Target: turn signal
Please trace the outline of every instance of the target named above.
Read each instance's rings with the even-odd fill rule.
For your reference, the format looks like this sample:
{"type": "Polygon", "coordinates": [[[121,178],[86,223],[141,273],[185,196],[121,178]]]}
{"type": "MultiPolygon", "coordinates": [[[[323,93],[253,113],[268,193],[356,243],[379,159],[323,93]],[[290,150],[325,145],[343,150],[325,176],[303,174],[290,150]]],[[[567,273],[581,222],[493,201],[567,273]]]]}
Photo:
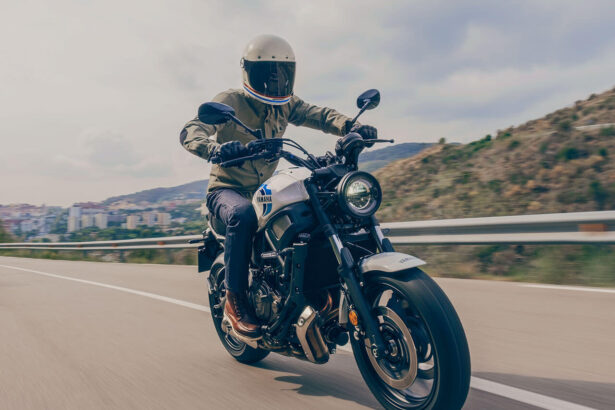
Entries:
{"type": "Polygon", "coordinates": [[[349,319],[350,323],[354,326],[357,326],[358,324],[358,316],[355,310],[350,310],[348,314],[349,319]]]}

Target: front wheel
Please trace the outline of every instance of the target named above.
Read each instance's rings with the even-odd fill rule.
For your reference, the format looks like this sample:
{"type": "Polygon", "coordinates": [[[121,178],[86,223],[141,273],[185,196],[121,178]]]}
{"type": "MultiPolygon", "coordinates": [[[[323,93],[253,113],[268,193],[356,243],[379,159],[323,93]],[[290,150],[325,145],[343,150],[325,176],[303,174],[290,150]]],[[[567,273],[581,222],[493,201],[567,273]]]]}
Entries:
{"type": "Polygon", "coordinates": [[[255,363],[265,358],[270,352],[263,349],[254,348],[226,333],[222,328],[222,323],[226,291],[224,281],[224,265],[222,255],[220,255],[214,262],[209,273],[211,282],[215,284],[215,288],[210,290],[209,295],[210,309],[214,325],[218,335],[222,343],[228,352],[238,361],[242,363],[249,364],[255,363]]]}
{"type": "Polygon", "coordinates": [[[369,280],[366,296],[385,342],[388,354],[378,357],[373,356],[368,340],[357,335],[351,338],[353,352],[360,371],[369,388],[382,405],[388,409],[461,409],[468,394],[470,378],[470,357],[466,337],[460,321],[451,303],[437,284],[420,269],[414,268],[391,277],[375,274],[369,280]]]}

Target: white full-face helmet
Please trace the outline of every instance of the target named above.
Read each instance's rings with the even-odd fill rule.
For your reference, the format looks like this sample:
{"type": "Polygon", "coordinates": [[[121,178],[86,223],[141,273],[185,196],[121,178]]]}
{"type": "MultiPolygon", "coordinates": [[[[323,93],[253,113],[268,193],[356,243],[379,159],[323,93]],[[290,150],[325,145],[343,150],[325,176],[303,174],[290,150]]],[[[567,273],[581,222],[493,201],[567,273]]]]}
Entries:
{"type": "Polygon", "coordinates": [[[295,75],[295,55],[289,43],[281,37],[270,35],[260,35],[249,42],[244,51],[241,63],[243,74],[243,84],[244,92],[251,97],[269,105],[282,105],[288,103],[293,94],[293,90],[295,75]]]}

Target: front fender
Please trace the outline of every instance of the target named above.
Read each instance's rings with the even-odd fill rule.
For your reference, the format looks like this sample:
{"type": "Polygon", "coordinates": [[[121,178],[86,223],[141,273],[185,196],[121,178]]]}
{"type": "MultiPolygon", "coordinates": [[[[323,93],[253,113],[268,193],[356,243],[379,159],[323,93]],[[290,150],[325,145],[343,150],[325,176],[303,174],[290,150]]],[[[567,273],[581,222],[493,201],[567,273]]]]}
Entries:
{"type": "Polygon", "coordinates": [[[426,264],[426,262],[420,259],[410,255],[397,252],[384,252],[366,257],[361,259],[358,264],[359,271],[363,274],[368,272],[377,271],[387,273],[393,273],[403,271],[426,264]]]}

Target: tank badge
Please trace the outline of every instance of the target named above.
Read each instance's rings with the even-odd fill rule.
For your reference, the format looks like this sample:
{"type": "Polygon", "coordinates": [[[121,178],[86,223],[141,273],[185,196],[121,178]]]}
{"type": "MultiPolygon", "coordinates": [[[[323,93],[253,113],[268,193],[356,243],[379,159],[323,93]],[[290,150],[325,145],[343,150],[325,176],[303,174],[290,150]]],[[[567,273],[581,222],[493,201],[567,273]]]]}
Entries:
{"type": "Polygon", "coordinates": [[[267,184],[262,184],[258,191],[257,200],[258,204],[262,204],[262,216],[268,215],[272,210],[272,201],[271,190],[267,184]]]}

